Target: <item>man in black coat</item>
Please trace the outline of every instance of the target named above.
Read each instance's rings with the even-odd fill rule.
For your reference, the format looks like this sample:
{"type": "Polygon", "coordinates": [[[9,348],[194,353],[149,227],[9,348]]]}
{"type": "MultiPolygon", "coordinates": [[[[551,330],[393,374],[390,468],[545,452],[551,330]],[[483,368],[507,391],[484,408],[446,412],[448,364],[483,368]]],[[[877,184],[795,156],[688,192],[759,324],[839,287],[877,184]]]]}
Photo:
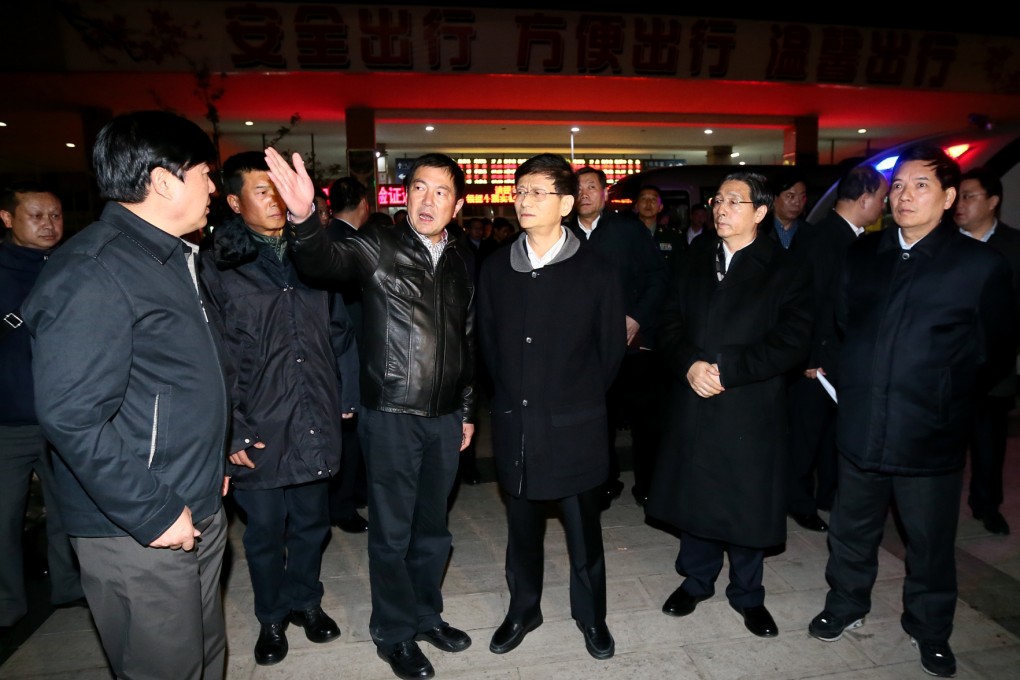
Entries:
{"type": "MultiPolygon", "coordinates": [[[[974,427],[970,440],[971,470],[968,503],[975,518],[982,521],[985,529],[994,534],[1007,535],[1010,527],[999,511],[1003,498],[1002,473],[1005,457],[1009,412],[1014,408],[1017,389],[1017,376],[1015,362],[1006,375],[976,404],[974,427]]],[[[1003,189],[1000,177],[988,168],[976,168],[962,175],[960,193],[954,213],[954,220],[963,233],[986,243],[1004,255],[1010,265],[1014,292],[1020,306],[1020,232],[998,221],[1003,189]]]]}
{"type": "Polygon", "coordinates": [[[955,224],[943,218],[955,200],[960,180],[959,166],[935,145],[918,145],[900,155],[890,181],[889,202],[896,227],[863,236],[848,249],[837,300],[837,322],[844,335],[840,358],[837,433],[839,487],[830,521],[826,579],[830,587],[823,611],[810,622],[809,633],[820,640],[837,641],[845,630],[859,627],[871,607],[871,590],[878,572],[878,551],[890,503],[895,503],[905,535],[906,552],[901,625],[919,649],[923,669],[933,676],[952,677],[957,669],[950,643],[957,596],[955,545],[966,448],[976,398],[986,393],[1015,360],[1018,316],[1007,262],[1000,253],[960,234],[955,224]]]}
{"type": "Polygon", "coordinates": [[[289,651],[285,631],[288,621],[303,627],[310,642],[324,643],[340,637],[338,625],[320,608],[324,590],[320,577],[322,551],[330,530],[328,507],[329,478],[338,472],[341,455],[340,417],[357,409],[357,354],[352,325],[344,307],[323,290],[313,288],[299,277],[289,258],[282,234],[286,219],[284,205],[268,175],[264,154],[256,151],[234,154],[223,163],[224,188],[228,204],[238,217],[214,229],[211,249],[204,251],[201,275],[209,305],[222,320],[224,340],[230,358],[228,380],[232,395],[233,416],[227,473],[231,478],[234,499],[247,516],[243,540],[254,597],[254,612],[261,628],[253,653],[257,664],[270,665],[282,661],[289,651]]]}
{"type": "Polygon", "coordinates": [[[761,637],[776,637],[779,628],[764,603],[763,568],[764,550],[786,541],[786,374],[807,356],[810,330],[810,289],[806,270],[789,264],[791,255],[758,231],[772,200],[765,177],[745,171],[726,176],[712,202],[718,238],[714,247],[694,250],[674,277],[661,313],[660,350],[669,370],[668,414],[647,507],[648,514],[681,530],[681,541],[675,567],[685,578],[664,603],[663,612],[674,617],[691,615],[698,603],[712,596],[726,555],[730,565],[726,596],[731,606],[742,615],[746,629],[761,637]]]}
{"type": "MultiPolygon", "coordinates": [[[[603,506],[607,507],[622,492],[623,484],[619,479],[619,463],[615,448],[615,431],[629,423],[631,427],[635,448],[640,449],[644,442],[655,440],[641,430],[642,417],[634,417],[635,393],[644,393],[647,387],[641,378],[644,373],[638,365],[645,359],[641,354],[654,347],[658,309],[661,304],[668,278],[666,264],[642,223],[632,214],[621,214],[605,209],[607,197],[607,181],[604,171],[586,166],[576,171],[579,183],[576,218],[570,221],[570,228],[581,241],[601,253],[619,277],[624,296],[628,351],[609,397],[610,476],[603,488],[603,506]]],[[[648,489],[634,488],[634,494],[639,503],[643,501],[648,489]]],[[[652,454],[635,453],[651,460],[652,454]]]]}
{"type": "MultiPolygon", "coordinates": [[[[359,435],[359,419],[357,413],[346,413],[341,425],[343,443],[340,473],[330,480],[330,492],[329,501],[331,522],[346,533],[361,533],[367,531],[368,523],[356,510],[367,503],[367,483],[365,463],[359,435]]],[[[330,185],[329,195],[331,218],[326,227],[330,239],[335,241],[353,237],[368,220],[370,214],[369,189],[356,178],[348,176],[339,178],[330,185]]],[[[362,335],[363,307],[360,287],[354,281],[334,285],[331,290],[340,296],[354,327],[355,336],[359,345],[365,342],[362,335]]]]}
{"type": "Polygon", "coordinates": [[[573,207],[578,183],[569,164],[560,155],[540,154],[520,165],[516,172],[515,207],[524,234],[509,247],[496,250],[483,267],[479,288],[478,317],[482,353],[492,373],[495,387],[492,404],[493,447],[498,479],[507,504],[508,534],[505,569],[511,598],[506,617],[494,634],[489,649],[498,654],[509,652],[542,623],[543,543],[548,504],[556,503],[563,519],[570,560],[570,613],[582,631],[588,652],[597,660],[612,657],[616,645],[606,625],[606,579],[600,518],[601,488],[609,469],[609,445],[604,433],[607,426],[606,395],[626,350],[622,295],[616,277],[605,275],[606,262],[594,249],[584,248],[578,238],[560,224],[573,207]]]}
{"type": "Polygon", "coordinates": [[[811,353],[806,366],[790,376],[789,392],[790,446],[788,497],[787,511],[799,525],[810,530],[825,531],[828,527],[816,512],[820,509],[830,511],[836,486],[835,420],[836,405],[819,380],[819,373],[832,384],[837,380],[838,339],[835,332],[833,298],[835,283],[847,249],[868,226],[876,222],[881,216],[888,187],[885,177],[868,164],[852,168],[838,183],[836,205],[823,220],[813,226],[806,264],[811,272],[814,315],[811,353]]]}

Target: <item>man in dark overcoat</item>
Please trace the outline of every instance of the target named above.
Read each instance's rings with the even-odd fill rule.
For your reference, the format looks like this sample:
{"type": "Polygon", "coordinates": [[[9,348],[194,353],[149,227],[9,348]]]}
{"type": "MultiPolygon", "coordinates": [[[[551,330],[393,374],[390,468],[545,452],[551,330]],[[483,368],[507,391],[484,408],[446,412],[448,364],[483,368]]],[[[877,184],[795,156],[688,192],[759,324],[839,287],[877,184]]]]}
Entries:
{"type": "Polygon", "coordinates": [[[711,597],[726,553],[730,562],[730,582],[725,592],[732,607],[742,614],[748,631],[765,638],[777,635],[779,630],[764,604],[762,580],[764,549],[786,541],[785,500],[787,418],[785,374],[807,355],[811,325],[809,279],[805,268],[793,265],[788,252],[757,231],[773,200],[764,176],[739,171],[726,177],[712,203],[718,239],[714,248],[692,250],[683,268],[676,272],[660,318],[659,340],[661,356],[671,372],[662,442],[646,513],[681,529],[681,545],[675,568],[685,579],[664,604],[663,612],[679,617],[692,613],[698,602],[711,597]]]}
{"type": "MultiPolygon", "coordinates": [[[[971,467],[968,502],[974,518],[980,520],[990,533],[1004,535],[1009,534],[1009,526],[999,509],[1003,501],[1003,474],[1010,412],[1015,407],[1017,388],[1017,373],[1015,362],[1003,377],[986,395],[982,395],[975,408],[974,423],[969,443],[971,467]]],[[[987,167],[971,169],[962,175],[959,196],[955,205],[954,221],[963,233],[987,244],[1004,255],[1010,266],[1014,294],[1020,307],[1020,232],[999,220],[1003,193],[1002,181],[995,171],[987,167]]]]}
{"type": "Polygon", "coordinates": [[[606,275],[609,265],[595,249],[582,247],[581,242],[560,220],[572,210],[578,182],[569,164],[559,155],[541,154],[520,165],[516,173],[515,208],[524,233],[510,246],[491,253],[481,272],[478,303],[479,334],[483,356],[493,374],[492,429],[497,476],[507,504],[508,534],[505,569],[511,598],[506,618],[493,635],[490,650],[500,655],[517,647],[526,634],[542,623],[543,543],[548,502],[555,502],[563,519],[571,565],[570,578],[571,613],[584,636],[587,650],[596,660],[612,657],[615,643],[606,625],[606,581],[600,518],[601,488],[609,473],[606,395],[626,351],[623,293],[617,277],[606,275]]]}
{"type": "Polygon", "coordinates": [[[878,571],[878,551],[890,505],[895,504],[906,547],[901,626],[919,649],[922,668],[932,676],[953,677],[957,664],[949,644],[957,598],[955,547],[967,436],[971,428],[974,404],[1008,369],[1016,352],[1017,312],[1007,260],[997,251],[960,234],[956,225],[944,215],[954,203],[960,183],[960,167],[937,145],[919,145],[901,153],[890,179],[889,203],[896,227],[861,237],[848,249],[836,306],[837,323],[844,334],[840,355],[839,407],[837,416],[838,488],[829,527],[828,591],[824,609],[809,623],[809,635],[827,642],[838,640],[845,630],[860,627],[871,606],[871,593],[878,571]]]}

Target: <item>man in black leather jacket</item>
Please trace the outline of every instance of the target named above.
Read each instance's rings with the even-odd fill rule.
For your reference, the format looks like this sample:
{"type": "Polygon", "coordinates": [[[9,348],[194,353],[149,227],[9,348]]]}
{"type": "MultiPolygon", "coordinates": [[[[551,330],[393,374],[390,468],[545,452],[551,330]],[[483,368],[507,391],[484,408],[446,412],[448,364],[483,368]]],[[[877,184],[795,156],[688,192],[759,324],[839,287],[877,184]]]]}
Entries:
{"type": "Polygon", "coordinates": [[[368,475],[369,566],[372,595],[371,634],[380,655],[401,678],[430,678],[435,672],[415,641],[424,639],[445,652],[459,652],[471,645],[469,635],[443,622],[440,584],[453,541],[447,526],[447,500],[456,479],[460,452],[473,437],[475,342],[473,257],[464,244],[449,236],[446,227],[464,204],[465,174],[450,157],[431,153],[418,158],[407,175],[408,222],[388,228],[366,225],[352,238],[331,242],[314,217],[314,187],[300,156],[294,154],[294,169],[272,148],[265,150],[271,177],[290,213],[291,254],[299,271],[325,285],[356,279],[362,287],[364,341],[361,354],[362,435],[368,475]]]}

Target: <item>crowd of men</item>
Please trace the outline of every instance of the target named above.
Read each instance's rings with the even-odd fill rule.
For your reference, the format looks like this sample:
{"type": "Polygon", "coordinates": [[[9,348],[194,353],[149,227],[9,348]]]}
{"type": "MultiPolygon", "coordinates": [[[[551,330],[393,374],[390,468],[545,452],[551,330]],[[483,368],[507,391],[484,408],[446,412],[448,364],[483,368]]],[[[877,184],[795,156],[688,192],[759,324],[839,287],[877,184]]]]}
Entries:
{"type": "Polygon", "coordinates": [[[622,491],[616,433],[631,429],[637,503],[680,537],[675,569],[683,579],[661,608],[668,616],[687,617],[709,596],[728,556],[727,600],[757,637],[778,636],[762,582],[765,553],[786,540],[786,518],[829,536],[828,595],[808,630],[813,637],[833,643],[868,615],[885,515],[895,503],[907,540],[902,623],[929,674],[950,678],[957,669],[950,642],[957,596],[954,542],[967,453],[972,453],[968,504],[990,533],[1010,532],[1000,511],[1007,419],[1015,401],[1020,298],[1020,234],[997,220],[1003,185],[982,168],[966,173],[937,147],[919,146],[901,155],[888,177],[866,166],[847,172],[832,212],[815,225],[805,221],[806,183],[795,173],[771,177],[735,169],[680,230],[665,220],[660,188],[642,186],[632,214],[609,210],[605,173],[544,153],[527,160],[515,171],[514,208],[521,232],[491,240],[480,218],[455,226],[467,194],[463,170],[444,153],[424,153],[407,172],[407,217],[394,224],[370,220],[367,192],[353,177],[335,181],[327,197],[314,184],[299,154],[287,160],[272,148],[241,152],[224,161],[216,182],[212,141],[198,126],[172,113],[143,111],[119,115],[101,130],[94,146],[94,172],[105,206],[99,218],[64,243],[60,201],[53,188],[25,181],[0,195],[6,237],[0,245],[0,386],[8,396],[0,413],[1,539],[7,559],[0,570],[0,624],[12,625],[27,612],[19,542],[30,476],[41,479],[47,508],[53,605],[86,602],[117,678],[223,678],[227,652],[220,583],[228,525],[223,499],[229,495],[245,525],[243,540],[259,634],[253,652],[258,665],[278,664],[288,656],[287,627],[293,622],[315,644],[337,640],[342,631],[322,607],[321,557],[332,526],[368,534],[371,636],[381,657],[399,678],[431,678],[435,672],[419,641],[451,654],[466,650],[473,640],[443,618],[442,580],[455,537],[446,519],[456,481],[478,482],[472,449],[478,436],[491,437],[497,480],[506,505],[508,609],[488,645],[493,654],[509,653],[542,624],[543,540],[549,505],[563,518],[570,561],[570,609],[589,655],[603,661],[616,653],[607,613],[601,514],[622,491]],[[229,209],[211,232],[205,229],[215,193],[229,209]],[[475,431],[479,405],[490,409],[489,432],[475,431]],[[893,225],[875,229],[887,212],[893,225]]]}

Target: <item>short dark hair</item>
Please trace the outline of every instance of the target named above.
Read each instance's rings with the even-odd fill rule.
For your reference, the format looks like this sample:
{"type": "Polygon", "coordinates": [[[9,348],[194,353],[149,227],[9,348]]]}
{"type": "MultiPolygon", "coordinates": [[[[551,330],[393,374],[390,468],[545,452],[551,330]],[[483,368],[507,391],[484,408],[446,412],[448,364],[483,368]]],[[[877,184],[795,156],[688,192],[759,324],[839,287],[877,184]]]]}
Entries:
{"type": "Polygon", "coordinates": [[[981,166],[972,169],[962,174],[960,179],[962,184],[962,180],[972,179],[978,181],[982,188],[989,197],[998,197],[999,201],[995,209],[995,214],[997,218],[1001,210],[1003,198],[1003,186],[1000,176],[985,166],[981,166]]]}
{"type": "Polygon", "coordinates": [[[765,205],[767,210],[771,210],[774,200],[774,196],[769,186],[769,180],[763,175],[758,173],[747,171],[738,171],[729,174],[724,178],[720,185],[730,181],[738,181],[747,184],[750,190],[750,196],[754,209],[765,205]]]}
{"type": "Polygon", "coordinates": [[[775,173],[770,182],[771,191],[774,197],[789,189],[798,183],[804,183],[807,187],[807,181],[798,169],[782,168],[775,173]]]}
{"type": "Polygon", "coordinates": [[[571,166],[562,156],[550,153],[542,153],[527,160],[518,167],[514,176],[516,183],[524,176],[535,174],[544,176],[553,181],[554,190],[558,193],[576,197],[578,192],[578,178],[571,166]]]}
{"type": "Polygon", "coordinates": [[[920,161],[934,169],[935,176],[943,190],[950,188],[958,189],[961,179],[961,170],[959,164],[949,156],[941,147],[931,144],[920,144],[909,148],[900,155],[896,162],[892,175],[894,177],[904,163],[912,161],[920,161]]]}
{"type": "Polygon", "coordinates": [[[18,180],[4,187],[0,192],[0,210],[14,214],[20,202],[17,194],[34,193],[47,193],[57,197],[59,202],[61,200],[59,194],[49,185],[39,181],[33,180],[18,180]]]}
{"type": "Polygon", "coordinates": [[[451,157],[441,153],[428,153],[417,158],[409,169],[404,181],[405,189],[409,188],[419,169],[425,167],[443,169],[449,173],[454,181],[455,199],[459,200],[466,195],[466,183],[464,171],[451,157]]]}
{"type": "Polygon", "coordinates": [[[661,200],[662,196],[662,192],[660,188],[656,185],[652,184],[645,184],[640,186],[638,190],[638,196],[642,191],[649,190],[654,191],[658,196],[661,200]]]}
{"type": "Polygon", "coordinates": [[[576,171],[576,175],[579,180],[584,174],[595,174],[602,188],[605,189],[608,184],[606,173],[602,170],[588,166],[583,166],[576,171]]]}
{"type": "Polygon", "coordinates": [[[117,116],[102,128],[93,147],[93,166],[101,198],[126,203],[140,203],[148,196],[151,173],[155,168],[164,168],[183,181],[186,171],[202,163],[213,164],[216,158],[216,151],[209,137],[198,125],[178,115],[163,111],[152,110],[128,113],[117,116]]]}
{"type": "Polygon", "coordinates": [[[367,199],[369,194],[368,188],[355,177],[343,177],[334,181],[329,187],[329,201],[331,209],[335,212],[349,211],[355,209],[361,201],[367,199]]]}
{"type": "Polygon", "coordinates": [[[883,175],[871,165],[862,165],[851,168],[838,182],[836,200],[846,200],[855,201],[865,194],[872,194],[878,191],[885,179],[883,175]]]}
{"type": "Polygon", "coordinates": [[[263,151],[247,151],[234,154],[224,161],[221,174],[224,190],[227,195],[239,195],[244,185],[244,174],[253,171],[269,171],[263,151]]]}

